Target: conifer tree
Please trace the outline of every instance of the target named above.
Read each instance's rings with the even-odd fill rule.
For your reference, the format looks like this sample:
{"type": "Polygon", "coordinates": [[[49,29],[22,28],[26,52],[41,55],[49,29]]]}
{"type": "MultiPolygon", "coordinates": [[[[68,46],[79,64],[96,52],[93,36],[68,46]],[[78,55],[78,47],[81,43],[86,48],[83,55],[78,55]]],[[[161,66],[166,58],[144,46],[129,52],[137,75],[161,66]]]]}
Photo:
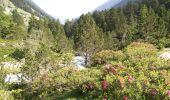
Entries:
{"type": "MultiPolygon", "coordinates": [[[[23,17],[16,11],[18,10],[14,10],[12,14],[14,15],[12,15],[13,19],[13,21],[17,24],[15,25],[16,31],[12,34],[14,34],[13,37],[13,38],[17,39],[21,39],[25,38],[27,34],[27,30],[25,25],[23,17]]],[[[14,27],[13,26],[13,28],[14,28],[14,27]]]]}
{"type": "Polygon", "coordinates": [[[70,40],[66,37],[65,33],[64,28],[60,23],[59,21],[55,21],[55,22],[50,21],[49,25],[48,25],[50,29],[52,32],[53,36],[55,40],[55,46],[53,48],[54,51],[57,52],[62,52],[60,53],[64,52],[68,52],[72,51],[72,44],[71,40],[69,41],[70,40]]]}
{"type": "Polygon", "coordinates": [[[139,36],[137,37],[142,38],[144,39],[145,38],[147,33],[146,29],[147,23],[148,12],[148,8],[145,4],[141,9],[140,11],[139,22],[138,20],[138,25],[139,35],[138,33],[139,36]]]}
{"type": "Polygon", "coordinates": [[[71,21],[67,20],[65,23],[64,27],[65,33],[68,38],[72,38],[72,31],[73,23],[71,21]]]}
{"type": "Polygon", "coordinates": [[[79,50],[85,52],[85,58],[86,58],[85,63],[87,66],[88,62],[88,56],[90,56],[99,50],[100,50],[100,49],[102,45],[102,40],[101,33],[100,29],[96,26],[96,24],[94,20],[90,15],[91,14],[86,14],[88,15],[82,15],[79,20],[79,34],[81,34],[79,38],[80,38],[80,41],[78,41],[79,43],[79,50]]]}

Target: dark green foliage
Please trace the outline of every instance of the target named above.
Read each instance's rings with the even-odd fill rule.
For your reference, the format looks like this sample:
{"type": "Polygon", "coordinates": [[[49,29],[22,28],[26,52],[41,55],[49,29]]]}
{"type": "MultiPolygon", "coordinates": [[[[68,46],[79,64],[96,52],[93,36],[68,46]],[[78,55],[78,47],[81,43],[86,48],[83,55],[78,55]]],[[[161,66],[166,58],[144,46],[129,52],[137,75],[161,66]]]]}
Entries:
{"type": "MultiPolygon", "coordinates": [[[[141,0],[141,2],[134,2],[136,3],[130,2],[125,6],[121,8],[113,8],[109,10],[99,12],[95,11],[92,15],[88,14],[86,15],[82,15],[78,20],[66,21],[64,26],[60,25],[59,21],[44,19],[37,20],[37,18],[33,15],[29,23],[28,32],[30,33],[31,29],[40,30],[46,31],[46,33],[50,31],[52,32],[54,38],[57,40],[55,44],[60,48],[59,50],[68,46],[63,42],[68,40],[67,45],[70,41],[74,41],[74,46],[73,46],[75,50],[82,48],[85,43],[89,44],[88,41],[83,42],[81,37],[86,37],[82,33],[86,31],[86,33],[93,33],[98,35],[89,36],[101,41],[93,44],[93,49],[98,48],[97,43],[102,44],[102,49],[111,49],[115,50],[124,48],[129,44],[134,41],[140,40],[149,42],[157,46],[158,48],[167,47],[170,45],[168,41],[170,30],[170,13],[168,3],[169,5],[169,0],[141,0]],[[90,18],[95,21],[88,21],[90,18]],[[162,42],[163,38],[167,41],[162,42]],[[89,16],[89,18],[85,18],[85,16],[89,16]],[[88,27],[91,28],[92,29],[88,29],[88,27]],[[62,42],[61,40],[62,37],[62,42]]],[[[24,25],[23,18],[18,14],[15,9],[13,12],[13,21],[16,23],[11,22],[11,17],[1,14],[1,18],[3,21],[1,26],[0,24],[1,37],[6,38],[24,38],[26,33],[24,27],[20,27],[24,25]],[[16,26],[15,23],[19,25],[19,26],[16,26]],[[4,20],[3,18],[4,15],[4,20]]],[[[18,6],[23,9],[30,9],[32,6],[26,1],[21,0],[17,1],[18,0],[12,0],[12,2],[18,6]],[[24,3],[26,5],[20,5],[24,3]]]]}
{"type": "Polygon", "coordinates": [[[79,50],[89,53],[93,53],[97,51],[98,48],[99,50],[102,43],[100,42],[102,42],[101,31],[96,25],[96,24],[93,18],[88,14],[86,15],[82,15],[79,20],[78,22],[79,26],[77,27],[79,27],[78,32],[80,41],[78,43],[78,50],[79,50]]]}
{"type": "Polygon", "coordinates": [[[44,18],[42,19],[37,17],[33,15],[32,16],[30,19],[28,29],[28,33],[27,38],[32,39],[36,41],[39,41],[41,43],[48,44],[50,47],[53,43],[55,38],[54,38],[53,34],[50,29],[49,27],[48,29],[48,20],[49,22],[48,18],[44,18]]]}
{"type": "Polygon", "coordinates": [[[72,37],[73,33],[72,35],[73,22],[72,22],[68,20],[65,22],[64,28],[65,32],[65,33],[68,38],[72,38],[72,37]]]}
{"type": "Polygon", "coordinates": [[[124,48],[131,43],[135,41],[143,41],[148,42],[153,44],[158,48],[160,49],[164,47],[169,47],[169,42],[168,42],[170,35],[169,36],[170,30],[169,26],[170,24],[170,16],[167,4],[168,1],[153,0],[147,1],[149,0],[142,0],[140,1],[134,2],[130,2],[126,5],[121,8],[112,8],[112,9],[99,12],[100,11],[95,11],[92,15],[90,14],[82,15],[78,20],[68,21],[66,22],[64,27],[66,35],[74,41],[74,49],[77,51],[89,52],[94,53],[92,52],[98,49],[99,50],[119,50],[124,48]],[[98,47],[98,44],[100,44],[100,47],[98,47]],[[95,43],[93,42],[96,41],[95,43]]]}
{"type": "Polygon", "coordinates": [[[86,66],[88,62],[87,60],[87,56],[90,56],[91,58],[91,55],[100,50],[101,50],[103,45],[102,46],[103,40],[102,32],[99,27],[97,27],[95,22],[93,18],[90,14],[86,14],[88,15],[82,15],[78,21],[78,26],[77,31],[78,32],[74,33],[74,37],[78,39],[78,40],[73,41],[75,42],[75,46],[77,51],[85,52],[86,53],[85,58],[86,58],[85,62],[86,66]]]}
{"type": "Polygon", "coordinates": [[[11,17],[6,15],[2,13],[0,15],[0,34],[1,38],[13,38],[14,34],[16,35],[16,33],[17,29],[15,28],[17,28],[14,22],[13,23],[11,17]]]}
{"type": "Polygon", "coordinates": [[[118,41],[116,32],[113,31],[111,32],[104,33],[104,42],[103,49],[108,50],[117,50],[118,49],[119,39],[118,41]]]}
{"type": "Polygon", "coordinates": [[[21,50],[17,49],[11,54],[10,55],[11,57],[17,59],[15,60],[20,60],[24,58],[25,58],[25,54],[24,50],[21,50]]]}
{"type": "Polygon", "coordinates": [[[60,21],[56,21],[52,20],[50,21],[49,22],[48,27],[49,27],[52,33],[55,40],[54,46],[52,48],[54,52],[56,52],[60,53],[61,51],[61,53],[66,52],[71,52],[73,48],[72,45],[73,45],[71,40],[69,40],[66,36],[64,28],[59,22],[60,21]]]}
{"type": "MultiPolygon", "coordinates": [[[[170,36],[169,34],[170,32],[170,14],[167,6],[169,2],[170,1],[152,0],[141,0],[141,2],[136,2],[134,3],[130,2],[125,6],[121,8],[113,8],[109,10],[103,11],[100,12],[96,11],[91,15],[90,16],[92,16],[95,22],[97,27],[99,27],[101,31],[100,34],[103,37],[100,37],[101,40],[104,39],[103,44],[103,49],[111,49],[115,50],[124,48],[125,47],[131,43],[131,42],[139,40],[146,41],[155,45],[159,48],[165,47],[169,47],[169,43],[167,40],[170,36]],[[166,44],[161,42],[164,37],[165,41],[166,39],[166,44]]],[[[88,14],[86,15],[82,15],[79,19],[80,20],[75,20],[71,22],[67,21],[65,25],[65,30],[68,37],[72,37],[72,33],[73,34],[74,46],[75,49],[82,47],[81,43],[79,43],[81,39],[80,37],[82,36],[80,31],[82,26],[81,25],[80,21],[86,19],[81,19],[85,16],[89,16],[88,14]]],[[[93,27],[93,26],[94,25],[89,22],[87,22],[87,24],[91,24],[88,26],[93,27]]],[[[83,24],[85,24],[86,23],[84,20],[83,24]]],[[[87,26],[86,29],[88,29],[87,26]]]]}

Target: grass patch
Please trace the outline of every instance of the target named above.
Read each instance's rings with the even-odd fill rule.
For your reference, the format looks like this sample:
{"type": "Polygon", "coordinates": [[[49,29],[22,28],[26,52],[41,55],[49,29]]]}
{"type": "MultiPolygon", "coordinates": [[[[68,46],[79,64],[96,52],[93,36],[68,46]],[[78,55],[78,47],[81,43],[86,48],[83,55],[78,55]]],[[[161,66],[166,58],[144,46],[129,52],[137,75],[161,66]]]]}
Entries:
{"type": "Polygon", "coordinates": [[[165,48],[157,53],[159,54],[157,55],[160,55],[166,52],[170,52],[170,48],[165,48]]]}
{"type": "Polygon", "coordinates": [[[5,40],[0,38],[0,44],[1,42],[0,49],[0,62],[7,61],[13,61],[14,59],[9,56],[9,55],[15,51],[15,46],[14,48],[12,44],[15,42],[12,40],[5,40]],[[4,55],[7,55],[7,57],[4,57],[4,55]]]}

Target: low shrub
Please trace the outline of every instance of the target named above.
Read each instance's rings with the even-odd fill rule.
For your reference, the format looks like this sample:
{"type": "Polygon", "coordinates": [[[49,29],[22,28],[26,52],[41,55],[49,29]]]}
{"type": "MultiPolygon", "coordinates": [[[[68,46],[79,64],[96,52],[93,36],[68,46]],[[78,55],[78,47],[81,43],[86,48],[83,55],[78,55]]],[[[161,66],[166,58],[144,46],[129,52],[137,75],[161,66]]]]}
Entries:
{"type": "Polygon", "coordinates": [[[157,58],[157,50],[154,45],[147,43],[145,43],[135,42],[131,44],[125,49],[125,53],[127,57],[127,58],[126,60],[130,62],[131,65],[129,66],[136,66],[141,67],[139,66],[145,67],[143,66],[148,66],[149,63],[153,61],[152,60],[158,59],[157,58]]]}
{"type": "MultiPolygon", "coordinates": [[[[90,82],[83,85],[84,86],[83,88],[85,92],[84,94],[86,95],[85,98],[88,99],[98,99],[113,100],[111,99],[120,100],[125,100],[132,99],[137,100],[142,99],[140,100],[147,99],[151,100],[153,99],[162,100],[166,100],[170,99],[170,92],[169,94],[170,86],[170,68],[169,61],[160,60],[157,56],[157,50],[152,44],[144,43],[140,43],[134,42],[125,49],[125,54],[127,58],[120,63],[115,64],[117,63],[116,62],[109,64],[104,65],[104,68],[101,68],[102,71],[103,69],[102,80],[99,80],[92,83],[90,82]]],[[[104,56],[103,54],[101,57],[104,56]]]]}
{"type": "Polygon", "coordinates": [[[102,75],[101,70],[95,69],[90,69],[79,71],[77,71],[72,68],[65,67],[61,69],[60,69],[56,72],[44,74],[39,77],[32,82],[32,86],[31,87],[27,87],[24,91],[24,95],[27,95],[24,97],[29,97],[29,99],[55,99],[53,98],[62,99],[67,99],[71,97],[73,97],[77,98],[78,96],[82,96],[82,90],[80,89],[81,85],[86,83],[89,82],[95,82],[99,80],[102,75]],[[32,91],[27,91],[30,90],[32,91]]]}
{"type": "Polygon", "coordinates": [[[137,100],[142,99],[140,100],[146,99],[153,100],[151,99],[164,100],[168,100],[170,95],[169,96],[170,82],[170,73],[169,75],[170,70],[160,69],[151,70],[147,70],[143,71],[144,70],[135,71],[133,67],[123,67],[123,70],[121,67],[121,71],[117,65],[110,65],[109,63],[109,66],[107,65],[104,66],[103,73],[103,79],[101,80],[96,81],[92,83],[91,82],[84,84],[84,86],[83,88],[85,92],[85,97],[83,98],[90,99],[104,99],[113,100],[111,99],[119,100],[123,100],[132,99],[137,100]],[[109,74],[108,72],[109,69],[109,74]]]}
{"type": "Polygon", "coordinates": [[[128,58],[131,60],[137,61],[142,60],[148,58],[157,57],[157,50],[154,45],[147,43],[133,42],[135,43],[130,44],[126,49],[125,51],[128,58]]]}
{"type": "MultiPolygon", "coordinates": [[[[84,70],[79,71],[74,69],[71,67],[62,67],[55,69],[57,70],[52,69],[48,71],[36,76],[32,82],[26,84],[22,91],[16,93],[17,98],[21,99],[34,100],[40,99],[51,100],[55,99],[59,100],[74,99],[97,100],[145,100],[170,100],[170,62],[167,60],[160,60],[157,56],[157,49],[153,45],[146,43],[139,43],[135,42],[128,46],[124,51],[125,52],[119,51],[112,51],[110,50],[102,51],[96,54],[96,59],[104,62],[107,64],[99,65],[103,67],[87,68],[84,70]],[[21,98],[21,92],[23,98],[21,98]]],[[[54,58],[56,57],[60,58],[71,57],[69,54],[61,56],[60,54],[56,54],[54,58]]]]}
{"type": "Polygon", "coordinates": [[[11,91],[0,90],[0,100],[15,100],[13,96],[11,91]]]}
{"type": "Polygon", "coordinates": [[[121,61],[125,59],[125,56],[123,52],[121,51],[106,50],[102,50],[104,51],[101,51],[97,53],[94,55],[93,55],[92,59],[94,64],[102,64],[107,63],[111,61],[121,61]]]}

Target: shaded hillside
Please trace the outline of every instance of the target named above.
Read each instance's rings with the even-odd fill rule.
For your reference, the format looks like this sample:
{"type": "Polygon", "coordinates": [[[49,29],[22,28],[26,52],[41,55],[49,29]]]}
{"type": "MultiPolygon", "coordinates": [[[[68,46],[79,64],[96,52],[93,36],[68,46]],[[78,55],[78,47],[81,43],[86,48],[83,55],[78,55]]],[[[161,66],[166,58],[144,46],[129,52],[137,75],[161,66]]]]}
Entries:
{"type": "Polygon", "coordinates": [[[130,2],[140,1],[138,0],[121,0],[119,3],[112,7],[114,7],[115,8],[124,6],[130,2]]]}
{"type": "Polygon", "coordinates": [[[124,6],[130,2],[139,1],[137,0],[110,0],[106,2],[100,6],[95,9],[97,11],[108,10],[106,9],[116,8],[124,6]]]}
{"type": "Polygon", "coordinates": [[[100,11],[112,8],[113,7],[118,4],[121,0],[109,0],[103,4],[95,9],[95,10],[100,11]]]}
{"type": "Polygon", "coordinates": [[[31,0],[10,0],[13,4],[19,8],[23,9],[23,10],[32,14],[35,14],[40,17],[43,16],[49,17],[53,19],[55,19],[53,17],[49,15],[38,6],[31,0]]]}

